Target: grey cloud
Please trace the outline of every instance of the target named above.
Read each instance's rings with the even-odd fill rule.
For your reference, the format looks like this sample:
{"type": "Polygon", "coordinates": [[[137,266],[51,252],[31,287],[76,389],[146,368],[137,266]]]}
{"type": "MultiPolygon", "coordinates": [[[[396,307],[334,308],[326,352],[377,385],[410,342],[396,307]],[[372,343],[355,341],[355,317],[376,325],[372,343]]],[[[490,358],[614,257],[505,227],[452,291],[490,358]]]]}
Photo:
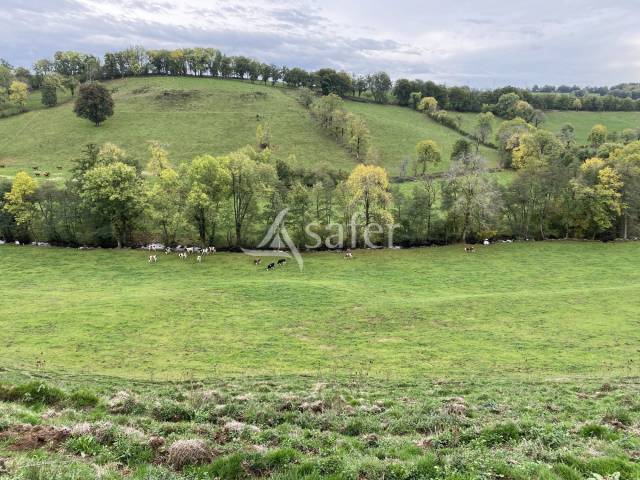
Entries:
{"type": "Polygon", "coordinates": [[[118,16],[102,15],[80,0],[1,0],[0,15],[4,20],[0,35],[0,56],[17,65],[31,65],[36,59],[52,55],[55,50],[73,49],[101,55],[106,51],[138,44],[151,48],[172,48],[182,46],[212,46],[231,54],[244,54],[264,61],[310,69],[329,66],[355,73],[365,73],[384,69],[394,77],[403,76],[435,79],[449,83],[467,83],[481,88],[512,83],[522,85],[537,83],[577,83],[608,84],[638,80],[640,73],[635,60],[640,52],[640,36],[635,47],[627,41],[636,33],[633,1],[620,1],[614,6],[600,7],[595,0],[554,2],[542,0],[534,6],[527,2],[487,0],[481,12],[474,2],[466,0],[447,8],[435,0],[383,2],[377,10],[370,2],[350,6],[356,13],[351,13],[337,0],[306,4],[296,1],[229,0],[217,2],[146,0],[115,0],[108,4],[118,7],[118,16]],[[160,20],[175,17],[174,25],[160,20]]]}

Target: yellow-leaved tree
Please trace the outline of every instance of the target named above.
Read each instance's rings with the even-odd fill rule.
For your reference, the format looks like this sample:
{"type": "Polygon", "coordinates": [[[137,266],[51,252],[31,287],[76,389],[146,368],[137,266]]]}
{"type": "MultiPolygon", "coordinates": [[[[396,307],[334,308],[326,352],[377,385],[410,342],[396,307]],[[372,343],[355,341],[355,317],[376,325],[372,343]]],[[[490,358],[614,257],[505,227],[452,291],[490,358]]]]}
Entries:
{"type": "Polygon", "coordinates": [[[380,223],[389,224],[394,220],[390,210],[391,196],[389,190],[389,181],[387,173],[384,168],[377,166],[360,164],[351,173],[346,182],[351,204],[355,211],[361,210],[364,215],[365,223],[365,227],[371,224],[374,219],[380,223]]]}
{"type": "Polygon", "coordinates": [[[28,86],[23,82],[17,81],[13,81],[9,88],[9,98],[10,102],[18,106],[21,110],[25,110],[26,103],[28,96],[28,86]]]}
{"type": "Polygon", "coordinates": [[[17,224],[26,228],[29,234],[33,234],[33,224],[37,215],[37,209],[33,197],[37,188],[37,182],[25,172],[21,171],[16,174],[13,181],[11,190],[5,194],[5,201],[4,209],[13,216],[17,224]]]}
{"type": "Polygon", "coordinates": [[[166,169],[170,168],[170,164],[167,152],[159,141],[151,141],[149,146],[150,158],[147,166],[147,170],[153,175],[160,175],[160,173],[166,169]]]}

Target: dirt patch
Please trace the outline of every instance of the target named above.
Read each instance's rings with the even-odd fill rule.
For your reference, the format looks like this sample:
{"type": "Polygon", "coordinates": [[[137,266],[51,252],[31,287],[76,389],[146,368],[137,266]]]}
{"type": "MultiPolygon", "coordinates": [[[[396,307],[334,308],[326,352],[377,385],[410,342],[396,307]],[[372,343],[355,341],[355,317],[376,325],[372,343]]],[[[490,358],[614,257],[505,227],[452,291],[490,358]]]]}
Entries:
{"type": "Polygon", "coordinates": [[[244,101],[259,100],[264,100],[268,97],[268,93],[259,91],[254,92],[242,93],[239,98],[244,101]]]}
{"type": "Polygon", "coordinates": [[[145,85],[132,90],[131,93],[135,95],[139,95],[147,93],[151,90],[150,86],[146,85],[145,85]]]}
{"type": "Polygon", "coordinates": [[[68,428],[38,425],[34,426],[30,425],[15,425],[8,428],[0,433],[0,441],[9,440],[10,444],[8,448],[15,451],[39,449],[43,447],[53,449],[63,442],[69,437],[71,432],[68,428]]]}
{"type": "Polygon", "coordinates": [[[164,90],[155,96],[155,100],[162,103],[175,105],[184,104],[195,100],[199,98],[201,92],[197,90],[164,90]]]}

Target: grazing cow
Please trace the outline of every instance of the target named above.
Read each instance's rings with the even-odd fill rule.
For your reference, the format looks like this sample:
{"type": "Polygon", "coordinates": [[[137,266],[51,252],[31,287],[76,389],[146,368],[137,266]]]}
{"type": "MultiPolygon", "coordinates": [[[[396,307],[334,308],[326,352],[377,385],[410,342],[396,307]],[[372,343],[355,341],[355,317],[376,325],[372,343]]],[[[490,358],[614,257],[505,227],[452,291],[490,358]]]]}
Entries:
{"type": "Polygon", "coordinates": [[[37,171],[38,169],[39,171],[39,167],[37,166],[32,166],[32,169],[37,171]]]}
{"type": "Polygon", "coordinates": [[[277,263],[278,266],[285,266],[286,264],[286,259],[279,259],[277,263]]]}
{"type": "Polygon", "coordinates": [[[167,255],[171,253],[171,248],[169,247],[168,246],[165,250],[165,255],[167,255]]]}
{"type": "Polygon", "coordinates": [[[157,261],[157,255],[150,255],[149,258],[148,262],[151,263],[156,263],[157,261]]]}
{"type": "Polygon", "coordinates": [[[56,167],[58,170],[62,170],[64,168],[62,166],[58,166],[56,167]]]}
{"type": "Polygon", "coordinates": [[[48,177],[50,176],[50,172],[46,171],[44,173],[43,171],[43,175],[44,177],[48,177]]]}
{"type": "Polygon", "coordinates": [[[254,266],[259,266],[261,263],[261,258],[255,258],[253,262],[254,262],[254,266]]]}
{"type": "Polygon", "coordinates": [[[464,251],[470,253],[476,252],[475,251],[475,250],[473,246],[465,246],[464,251]]]}
{"type": "Polygon", "coordinates": [[[20,241],[19,240],[15,240],[15,245],[19,246],[20,245],[20,241]]]}
{"type": "Polygon", "coordinates": [[[39,172],[35,172],[35,176],[40,177],[41,175],[41,173],[39,172]]]}
{"type": "Polygon", "coordinates": [[[483,242],[483,245],[487,246],[491,244],[490,243],[489,239],[485,239],[483,242]]]}
{"type": "Polygon", "coordinates": [[[196,260],[197,260],[198,263],[201,263],[202,261],[202,256],[200,255],[198,255],[196,260]]]}
{"type": "Polygon", "coordinates": [[[267,266],[267,270],[270,271],[270,270],[274,270],[276,265],[273,262],[271,263],[267,266]]]}
{"type": "Polygon", "coordinates": [[[194,252],[194,248],[192,247],[187,247],[186,249],[186,253],[189,254],[194,252]]]}

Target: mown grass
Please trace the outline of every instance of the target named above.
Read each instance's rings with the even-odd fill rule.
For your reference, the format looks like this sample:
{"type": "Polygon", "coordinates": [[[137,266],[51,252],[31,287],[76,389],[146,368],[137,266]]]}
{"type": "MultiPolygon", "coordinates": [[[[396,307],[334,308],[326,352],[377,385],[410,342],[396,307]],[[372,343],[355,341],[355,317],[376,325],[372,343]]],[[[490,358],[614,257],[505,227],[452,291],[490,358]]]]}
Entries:
{"type": "Polygon", "coordinates": [[[90,381],[67,376],[54,377],[22,372],[3,372],[0,387],[0,474],[11,480],[122,480],[183,480],[272,478],[276,479],[393,480],[474,480],[478,479],[567,480],[594,478],[594,474],[625,480],[637,480],[640,476],[640,393],[637,377],[605,384],[598,380],[568,381],[447,381],[433,382],[422,380],[401,383],[361,377],[339,380],[332,377],[275,377],[176,383],[140,383],[97,377],[90,381]],[[91,390],[95,403],[77,404],[75,392],[91,390]],[[618,422],[610,412],[625,412],[626,423],[618,422]]]}
{"type": "Polygon", "coordinates": [[[258,120],[267,122],[271,125],[274,155],[285,159],[294,154],[301,165],[312,166],[325,162],[350,171],[356,163],[346,151],[317,126],[293,95],[285,93],[284,89],[238,81],[214,79],[152,77],[127,79],[108,82],[108,87],[114,90],[115,114],[99,127],[75,116],[70,102],[51,109],[34,111],[0,120],[0,162],[6,165],[0,174],[10,176],[20,169],[30,169],[35,165],[52,172],[52,178],[64,178],[68,175],[72,159],[77,158],[87,143],[116,143],[146,164],[148,157],[148,142],[155,140],[165,144],[172,162],[178,164],[201,154],[223,155],[248,144],[254,145],[256,141],[255,133],[258,120]],[[56,166],[64,166],[62,171],[57,171],[56,166]]]}
{"type": "MultiPolygon", "coordinates": [[[[381,164],[393,175],[399,175],[401,162],[406,158],[410,158],[408,175],[412,175],[415,156],[415,147],[418,142],[429,139],[435,141],[440,146],[442,153],[442,162],[436,166],[431,166],[429,172],[436,172],[446,171],[450,164],[450,159],[453,146],[458,139],[463,138],[460,134],[432,120],[425,115],[407,108],[398,106],[356,102],[345,102],[347,109],[361,116],[366,122],[371,132],[373,144],[381,156],[381,164]]],[[[497,165],[498,155],[496,151],[482,146],[479,152],[488,159],[488,166],[493,167],[497,165]]]]}
{"type": "Polygon", "coordinates": [[[272,273],[254,267],[250,256],[222,253],[206,258],[203,264],[162,255],[157,265],[148,265],[145,252],[0,246],[0,363],[21,368],[110,375],[130,378],[161,379],[217,376],[334,373],[341,376],[358,372],[381,378],[543,377],[597,375],[627,375],[638,371],[640,280],[636,267],[640,244],[553,242],[494,245],[466,255],[460,246],[407,250],[357,251],[353,261],[347,261],[338,253],[305,253],[303,273],[293,263],[272,273]]]}

